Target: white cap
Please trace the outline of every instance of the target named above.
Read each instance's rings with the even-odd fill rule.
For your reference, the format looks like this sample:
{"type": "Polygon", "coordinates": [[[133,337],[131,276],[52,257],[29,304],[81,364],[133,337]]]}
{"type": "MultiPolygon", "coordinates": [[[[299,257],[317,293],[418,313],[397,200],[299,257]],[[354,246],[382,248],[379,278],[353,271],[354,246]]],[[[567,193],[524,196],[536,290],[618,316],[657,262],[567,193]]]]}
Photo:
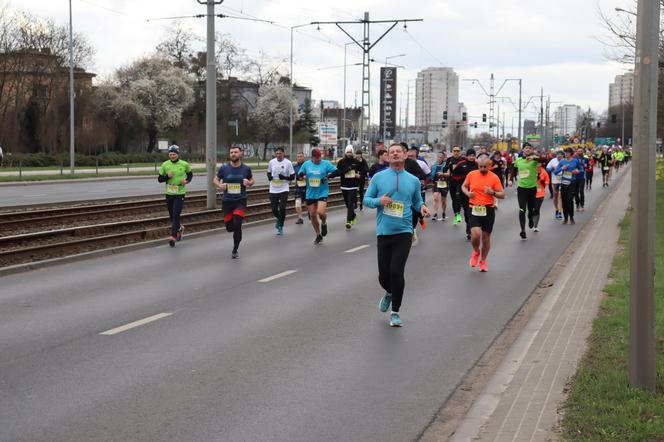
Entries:
{"type": "Polygon", "coordinates": [[[355,152],[354,151],[354,149],[352,145],[348,145],[345,149],[345,152],[346,154],[350,152],[351,153],[355,152]]]}

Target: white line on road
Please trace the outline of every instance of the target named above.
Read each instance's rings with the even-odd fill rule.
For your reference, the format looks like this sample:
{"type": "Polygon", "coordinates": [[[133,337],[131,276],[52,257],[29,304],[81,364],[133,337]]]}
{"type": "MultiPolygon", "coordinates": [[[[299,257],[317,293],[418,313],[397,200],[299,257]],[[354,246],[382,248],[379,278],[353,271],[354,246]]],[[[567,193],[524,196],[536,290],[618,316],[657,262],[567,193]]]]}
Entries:
{"type": "Polygon", "coordinates": [[[99,334],[103,335],[113,335],[135,328],[158,320],[172,315],[172,313],[161,313],[118,327],[101,333],[99,334]]]}
{"type": "Polygon", "coordinates": [[[261,279],[257,282],[266,283],[287,276],[297,272],[297,270],[290,270],[262,279],[261,279]]]}
{"type": "Polygon", "coordinates": [[[366,245],[359,246],[355,248],[351,249],[345,251],[345,253],[353,253],[360,250],[370,247],[368,244],[364,244],[366,245]]]}

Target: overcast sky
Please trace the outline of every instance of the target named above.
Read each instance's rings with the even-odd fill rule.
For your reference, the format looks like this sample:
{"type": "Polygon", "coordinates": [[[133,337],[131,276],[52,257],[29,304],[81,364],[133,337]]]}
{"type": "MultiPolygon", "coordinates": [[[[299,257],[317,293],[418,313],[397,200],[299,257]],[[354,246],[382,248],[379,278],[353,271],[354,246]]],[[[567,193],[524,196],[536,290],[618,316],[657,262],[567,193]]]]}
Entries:
{"type": "MultiPolygon", "coordinates": [[[[378,67],[391,55],[407,54],[390,61],[405,67],[398,72],[400,90],[404,97],[397,104],[405,109],[406,80],[415,78],[418,71],[431,66],[453,67],[462,79],[479,78],[488,89],[490,73],[496,74],[496,88],[507,78],[522,78],[524,102],[544,89],[544,94],[551,97],[552,106],[571,103],[602,112],[608,107],[608,84],[628,67],[608,60],[600,40],[607,35],[599,15],[599,10],[615,16],[614,7],[633,9],[635,2],[631,0],[343,0],[225,0],[219,10],[223,13],[254,17],[274,21],[274,25],[230,19],[217,19],[217,29],[229,34],[254,57],[261,49],[276,59],[290,57],[290,26],[315,21],[357,20],[368,10],[372,19],[424,18],[423,22],[409,24],[405,31],[400,24],[377,44],[371,55],[377,62],[372,69],[373,102],[378,102],[378,67]]],[[[197,0],[72,0],[75,31],[85,35],[96,50],[93,72],[103,75],[151,51],[177,23],[173,21],[147,21],[145,19],[206,13],[197,0]]],[[[343,68],[318,70],[322,67],[344,65],[344,44],[350,41],[339,29],[332,25],[304,27],[294,32],[294,77],[296,82],[313,88],[313,98],[343,101],[343,68]]],[[[68,24],[68,0],[9,0],[10,7],[53,19],[60,24],[68,24]]],[[[487,99],[477,85],[461,81],[459,99],[466,104],[472,116],[488,112],[487,99]]],[[[349,66],[347,78],[347,105],[354,105],[356,93],[360,102],[361,66],[349,66]]],[[[205,19],[192,18],[180,21],[204,39],[205,19]]],[[[500,107],[505,112],[508,132],[517,111],[507,102],[500,107]]],[[[501,95],[510,96],[516,104],[518,97],[517,83],[507,83],[501,95]]],[[[348,64],[361,62],[361,52],[350,45],[348,49],[348,64]]],[[[387,25],[378,24],[370,28],[373,41],[387,29],[387,25]]],[[[346,25],[349,31],[361,39],[362,25],[346,25]]],[[[529,106],[525,117],[535,118],[535,107],[529,106]]],[[[414,114],[414,99],[411,100],[411,119],[414,114]]]]}

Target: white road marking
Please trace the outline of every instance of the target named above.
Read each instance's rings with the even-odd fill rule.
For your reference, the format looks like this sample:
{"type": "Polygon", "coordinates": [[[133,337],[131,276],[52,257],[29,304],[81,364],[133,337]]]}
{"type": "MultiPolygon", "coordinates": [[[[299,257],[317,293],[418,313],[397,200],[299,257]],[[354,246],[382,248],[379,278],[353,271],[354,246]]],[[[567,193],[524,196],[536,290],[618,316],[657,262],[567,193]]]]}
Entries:
{"type": "Polygon", "coordinates": [[[287,276],[297,272],[297,270],[288,270],[281,273],[268,277],[259,280],[258,282],[265,283],[287,276]]]}
{"type": "Polygon", "coordinates": [[[110,336],[144,325],[158,320],[172,315],[174,313],[160,313],[128,324],[100,333],[102,335],[106,335],[110,336]]]}
{"type": "Polygon", "coordinates": [[[370,245],[366,244],[365,245],[359,246],[355,248],[347,250],[343,253],[353,253],[360,250],[370,247],[370,245]]]}

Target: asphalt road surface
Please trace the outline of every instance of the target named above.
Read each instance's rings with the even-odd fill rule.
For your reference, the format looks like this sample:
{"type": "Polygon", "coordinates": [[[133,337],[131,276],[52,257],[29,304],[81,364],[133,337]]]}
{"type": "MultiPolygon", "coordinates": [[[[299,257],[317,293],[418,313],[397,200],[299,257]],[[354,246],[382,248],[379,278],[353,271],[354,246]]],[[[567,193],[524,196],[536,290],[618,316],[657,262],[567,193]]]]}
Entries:
{"type": "MultiPolygon", "coordinates": [[[[80,180],[64,182],[53,181],[46,183],[37,183],[10,185],[0,185],[0,207],[40,204],[126,197],[149,195],[155,195],[163,193],[164,185],[157,182],[156,177],[147,177],[145,178],[136,178],[118,179],[112,178],[100,180],[80,180]]],[[[197,175],[188,187],[189,191],[200,191],[206,189],[205,175],[197,175]]],[[[262,166],[259,172],[255,172],[257,185],[266,185],[268,181],[262,166]]]]}
{"type": "Polygon", "coordinates": [[[431,223],[411,252],[407,270],[401,329],[389,328],[386,315],[377,310],[382,292],[377,282],[374,212],[366,209],[352,232],[343,228],[343,211],[335,211],[329,220],[330,232],[322,246],[314,246],[311,225],[296,226],[289,218],[284,237],[274,237],[272,225],[246,228],[239,260],[230,260],[232,238],[227,234],[185,239],[174,249],[164,246],[4,277],[0,294],[0,440],[41,441],[87,440],[266,441],[405,441],[417,438],[464,375],[470,369],[562,253],[608,191],[598,185],[588,196],[587,211],[577,215],[577,226],[564,226],[554,221],[550,199],[544,203],[540,234],[530,233],[528,241],[519,240],[515,191],[510,190],[497,215],[488,274],[467,268],[470,248],[462,229],[447,222],[431,223]]]}

